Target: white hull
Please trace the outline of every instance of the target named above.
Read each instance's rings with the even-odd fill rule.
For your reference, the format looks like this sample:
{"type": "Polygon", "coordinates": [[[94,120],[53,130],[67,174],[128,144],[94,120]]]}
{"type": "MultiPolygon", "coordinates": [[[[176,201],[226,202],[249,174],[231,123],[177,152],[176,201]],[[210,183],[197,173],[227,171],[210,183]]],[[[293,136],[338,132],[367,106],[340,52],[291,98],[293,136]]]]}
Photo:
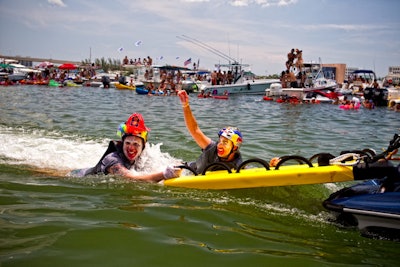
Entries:
{"type": "MultiPolygon", "coordinates": [[[[310,88],[282,88],[282,86],[278,83],[273,85],[270,89],[266,89],[265,92],[266,96],[271,97],[275,97],[286,96],[295,97],[299,99],[309,100],[307,98],[307,94],[314,92],[312,91],[325,90],[330,90],[334,91],[335,87],[318,87],[310,88]]],[[[326,100],[326,102],[331,102],[332,100],[325,98],[327,97],[323,98],[320,97],[319,101],[323,101],[326,100]]]]}
{"type": "Polygon", "coordinates": [[[358,228],[362,230],[369,227],[380,227],[392,229],[400,229],[400,214],[394,214],[382,212],[378,212],[365,210],[346,208],[342,211],[353,214],[357,218],[358,224],[358,228]]]}
{"type": "Polygon", "coordinates": [[[264,80],[250,80],[237,84],[215,85],[205,84],[203,83],[198,85],[200,90],[204,90],[205,94],[209,93],[209,92],[213,95],[223,95],[227,93],[230,95],[233,94],[246,94],[261,95],[265,94],[266,89],[270,88],[271,84],[279,82],[279,80],[275,79],[268,79],[264,80]]]}

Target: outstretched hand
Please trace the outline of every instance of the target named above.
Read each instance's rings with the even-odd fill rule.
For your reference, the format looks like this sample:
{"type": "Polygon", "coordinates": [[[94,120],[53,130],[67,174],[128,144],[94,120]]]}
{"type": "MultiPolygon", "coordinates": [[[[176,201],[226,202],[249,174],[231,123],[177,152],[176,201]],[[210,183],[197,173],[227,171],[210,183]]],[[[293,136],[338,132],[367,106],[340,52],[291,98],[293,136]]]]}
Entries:
{"type": "Polygon", "coordinates": [[[168,166],[163,172],[164,179],[168,179],[175,178],[179,177],[181,174],[182,170],[181,168],[177,168],[172,166],[168,166]]]}
{"type": "Polygon", "coordinates": [[[189,103],[189,97],[186,91],[184,90],[180,90],[178,93],[178,95],[182,104],[182,106],[187,106],[189,103]]]}

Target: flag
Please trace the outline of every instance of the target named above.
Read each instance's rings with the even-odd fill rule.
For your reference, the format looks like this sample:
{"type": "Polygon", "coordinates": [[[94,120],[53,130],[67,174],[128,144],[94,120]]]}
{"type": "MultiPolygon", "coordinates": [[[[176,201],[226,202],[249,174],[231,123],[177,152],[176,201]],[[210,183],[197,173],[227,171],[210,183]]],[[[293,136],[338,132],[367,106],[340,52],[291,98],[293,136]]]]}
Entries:
{"type": "Polygon", "coordinates": [[[123,50],[123,47],[121,47],[117,50],[120,52],[124,51],[123,50]]]}
{"type": "Polygon", "coordinates": [[[187,59],[184,63],[184,66],[186,66],[191,63],[191,58],[187,59]]]}
{"type": "Polygon", "coordinates": [[[137,40],[139,41],[135,42],[135,46],[140,46],[142,42],[141,40],[137,40]]]}

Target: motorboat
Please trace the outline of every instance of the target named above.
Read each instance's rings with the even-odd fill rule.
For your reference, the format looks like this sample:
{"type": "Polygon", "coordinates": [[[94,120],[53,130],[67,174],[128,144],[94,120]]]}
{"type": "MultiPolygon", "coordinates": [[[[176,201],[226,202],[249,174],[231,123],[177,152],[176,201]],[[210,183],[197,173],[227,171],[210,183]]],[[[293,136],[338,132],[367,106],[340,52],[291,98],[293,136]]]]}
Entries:
{"type": "Polygon", "coordinates": [[[248,72],[244,72],[244,67],[247,67],[248,65],[235,62],[230,64],[219,64],[215,65],[216,68],[215,73],[220,72],[224,72],[232,77],[231,79],[226,82],[216,83],[212,81],[201,81],[197,82],[197,87],[206,94],[211,93],[211,95],[223,95],[230,94],[228,95],[240,94],[263,95],[266,89],[270,87],[272,84],[281,82],[277,79],[256,79],[253,75],[248,72]]]}
{"type": "MultiPolygon", "coordinates": [[[[335,100],[339,94],[335,92],[338,86],[336,81],[333,77],[334,75],[330,72],[324,69],[321,62],[317,63],[310,62],[312,63],[304,63],[301,69],[291,68],[290,70],[297,78],[300,83],[296,82],[295,81],[294,85],[287,82],[279,86],[275,84],[265,90],[265,96],[268,98],[279,98],[282,96],[295,97],[299,99],[304,99],[308,100],[307,94],[308,95],[313,92],[317,92],[320,96],[324,95],[324,98],[320,97],[322,101],[333,102],[330,100],[326,100],[325,97],[335,100]]],[[[285,76],[281,79],[286,79],[285,76]]]]}
{"type": "Polygon", "coordinates": [[[333,93],[327,93],[320,91],[316,90],[318,91],[313,91],[306,93],[302,100],[307,103],[327,103],[331,104],[335,102],[335,99],[337,99],[337,95],[333,93]]]}
{"type": "Polygon", "coordinates": [[[369,87],[372,88],[374,80],[376,80],[376,75],[373,70],[361,69],[360,70],[356,70],[354,71],[349,75],[347,83],[344,84],[343,88],[339,88],[338,90],[344,94],[361,95],[363,95],[365,89],[369,87]]]}
{"type": "Polygon", "coordinates": [[[279,83],[273,83],[269,88],[265,90],[265,94],[262,99],[267,101],[285,98],[295,98],[304,102],[309,103],[334,103],[340,96],[333,90],[298,88],[282,88],[282,85],[279,83]]]}
{"type": "Polygon", "coordinates": [[[377,81],[376,75],[374,71],[366,69],[354,70],[349,76],[348,81],[342,87],[337,89],[337,93],[338,92],[343,95],[349,95],[362,96],[366,101],[372,100],[375,106],[387,106],[389,101],[393,99],[393,95],[396,95],[396,91],[388,88],[384,87],[384,83],[380,84],[377,81]]]}
{"type": "Polygon", "coordinates": [[[372,100],[375,106],[387,106],[388,104],[388,96],[389,92],[387,88],[380,88],[368,87],[364,89],[363,96],[365,100],[372,100]]]}

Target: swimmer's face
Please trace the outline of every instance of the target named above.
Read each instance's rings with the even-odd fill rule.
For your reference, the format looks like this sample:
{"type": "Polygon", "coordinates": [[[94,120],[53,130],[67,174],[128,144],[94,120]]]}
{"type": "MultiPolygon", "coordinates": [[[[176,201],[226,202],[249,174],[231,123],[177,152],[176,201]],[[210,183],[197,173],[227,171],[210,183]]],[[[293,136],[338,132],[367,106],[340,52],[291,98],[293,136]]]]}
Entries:
{"type": "Polygon", "coordinates": [[[126,158],[132,163],[139,157],[143,150],[143,141],[140,137],[134,136],[128,136],[124,139],[123,148],[123,152],[126,158]]]}
{"type": "Polygon", "coordinates": [[[219,141],[217,145],[217,149],[218,157],[225,158],[226,158],[230,155],[234,148],[233,142],[226,138],[227,137],[220,136],[219,141]]]}

